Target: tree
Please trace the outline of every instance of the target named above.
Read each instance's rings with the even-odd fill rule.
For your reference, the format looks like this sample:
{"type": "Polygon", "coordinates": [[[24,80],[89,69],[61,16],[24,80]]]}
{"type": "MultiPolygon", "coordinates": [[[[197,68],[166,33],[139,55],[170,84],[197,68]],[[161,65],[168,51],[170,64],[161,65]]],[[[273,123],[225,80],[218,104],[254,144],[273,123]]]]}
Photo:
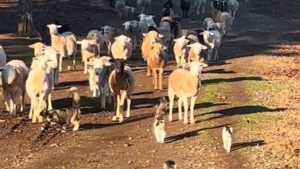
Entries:
{"type": "Polygon", "coordinates": [[[39,32],[36,30],[33,24],[32,17],[32,0],[18,0],[18,16],[19,20],[18,27],[18,33],[22,36],[35,37],[40,36],[39,32]]]}

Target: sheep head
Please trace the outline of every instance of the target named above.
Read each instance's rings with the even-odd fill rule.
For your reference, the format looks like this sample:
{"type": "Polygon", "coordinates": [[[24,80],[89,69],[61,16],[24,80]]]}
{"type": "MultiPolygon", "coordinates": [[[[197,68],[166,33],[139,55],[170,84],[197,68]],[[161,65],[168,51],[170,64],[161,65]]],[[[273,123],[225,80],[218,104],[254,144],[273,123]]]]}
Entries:
{"type": "Polygon", "coordinates": [[[215,34],[210,31],[206,30],[200,33],[199,34],[199,35],[203,35],[204,42],[205,42],[212,48],[214,48],[214,36],[213,38],[214,35],[215,34]]]}
{"type": "Polygon", "coordinates": [[[6,65],[2,67],[1,66],[0,70],[2,73],[1,75],[3,80],[9,85],[13,83],[14,79],[16,78],[16,74],[19,73],[20,73],[20,69],[12,66],[10,65],[6,65]]]}
{"type": "Polygon", "coordinates": [[[128,37],[124,35],[119,35],[121,36],[115,37],[116,42],[117,40],[119,44],[120,46],[120,47],[124,48],[125,47],[127,43],[131,43],[131,38],[128,37]]]}
{"type": "Polygon", "coordinates": [[[36,57],[40,56],[43,48],[46,47],[43,43],[39,42],[37,42],[35,43],[30,45],[27,47],[34,49],[34,54],[36,57]]]}
{"type": "Polygon", "coordinates": [[[122,59],[115,59],[114,64],[115,62],[115,68],[117,72],[118,73],[119,73],[124,71],[124,68],[126,64],[126,60],[122,59]]]}
{"type": "Polygon", "coordinates": [[[207,64],[202,62],[203,61],[194,61],[192,62],[191,62],[185,65],[185,68],[190,68],[190,72],[194,75],[197,76],[201,75],[201,73],[203,69],[204,68],[209,66],[207,64]]]}
{"type": "Polygon", "coordinates": [[[202,50],[206,50],[208,48],[206,46],[201,44],[202,43],[197,42],[189,45],[188,46],[188,47],[192,47],[191,48],[197,56],[198,55],[199,55],[202,50]]]}
{"type": "Polygon", "coordinates": [[[190,40],[186,39],[186,36],[182,36],[182,37],[175,39],[174,40],[175,43],[178,43],[182,45],[182,46],[186,45],[189,41],[190,40]]]}
{"type": "Polygon", "coordinates": [[[111,28],[113,27],[109,26],[105,25],[106,26],[100,27],[103,29],[103,33],[106,34],[112,34],[113,29],[111,28]]]}
{"type": "Polygon", "coordinates": [[[58,33],[58,32],[57,28],[61,28],[63,26],[61,25],[51,24],[47,24],[47,26],[49,29],[50,34],[52,34],[57,35],[58,33]]]}
{"type": "Polygon", "coordinates": [[[103,56],[99,58],[94,58],[93,63],[93,67],[96,73],[96,75],[100,75],[102,71],[103,71],[105,66],[110,66],[112,65],[111,60],[113,59],[109,56],[103,56]]]}

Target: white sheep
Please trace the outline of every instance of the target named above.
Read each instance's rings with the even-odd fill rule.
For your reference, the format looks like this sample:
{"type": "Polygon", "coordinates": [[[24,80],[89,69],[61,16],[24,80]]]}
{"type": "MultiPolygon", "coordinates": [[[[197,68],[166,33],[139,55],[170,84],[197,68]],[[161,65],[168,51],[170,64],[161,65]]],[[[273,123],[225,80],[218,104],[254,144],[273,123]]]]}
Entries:
{"type": "Polygon", "coordinates": [[[189,40],[186,39],[186,36],[182,36],[182,37],[175,39],[174,40],[175,43],[173,49],[177,65],[178,69],[180,66],[184,66],[185,62],[185,58],[187,51],[187,45],[189,41],[189,40]]]}
{"type": "Polygon", "coordinates": [[[25,85],[26,89],[28,95],[31,100],[31,105],[29,113],[29,119],[32,119],[32,123],[41,122],[43,121],[43,117],[39,114],[47,108],[49,109],[47,110],[53,110],[52,106],[51,95],[52,87],[54,84],[54,78],[53,80],[54,74],[53,69],[48,65],[49,63],[47,58],[45,57],[35,57],[32,62],[30,71],[25,85]]]}
{"type": "Polygon", "coordinates": [[[125,6],[123,9],[123,13],[126,17],[131,19],[132,17],[133,19],[135,12],[136,14],[136,8],[134,7],[129,6],[125,6]]]}
{"type": "Polygon", "coordinates": [[[230,14],[226,12],[222,12],[218,11],[219,12],[214,13],[214,21],[217,22],[215,23],[220,22],[220,25],[217,26],[220,27],[222,35],[225,35],[227,31],[229,31],[230,30],[232,25],[233,25],[233,20],[234,20],[230,14]]]}
{"type": "Polygon", "coordinates": [[[93,29],[95,30],[91,30],[89,31],[87,36],[86,39],[91,40],[91,39],[95,39],[97,40],[99,44],[97,44],[99,53],[100,55],[101,50],[100,50],[103,46],[105,41],[104,38],[104,34],[103,36],[102,31],[97,30],[93,29]]]}
{"type": "Polygon", "coordinates": [[[117,0],[115,3],[115,8],[118,12],[118,16],[121,20],[122,17],[122,14],[124,10],[125,4],[124,0],[117,0]]]}
{"type": "Polygon", "coordinates": [[[195,61],[201,60],[199,59],[201,58],[200,54],[202,50],[206,50],[207,48],[206,46],[198,42],[196,42],[187,46],[191,48],[190,49],[188,57],[188,63],[190,63],[190,60],[195,61]]]}
{"type": "Polygon", "coordinates": [[[132,48],[131,39],[128,37],[124,35],[119,35],[121,36],[115,37],[115,41],[112,45],[111,49],[112,55],[115,59],[122,59],[126,60],[130,58],[132,54],[132,48]]]}
{"type": "Polygon", "coordinates": [[[100,52],[98,47],[99,43],[98,44],[98,39],[84,39],[81,41],[77,41],[77,44],[81,44],[81,50],[82,60],[84,63],[84,74],[87,74],[87,67],[88,61],[92,58],[99,56],[100,56],[100,52]]]}
{"type": "Polygon", "coordinates": [[[144,13],[148,14],[149,10],[150,12],[151,6],[152,1],[150,0],[137,0],[137,8],[142,12],[140,13],[144,13]]]}
{"type": "Polygon", "coordinates": [[[67,32],[60,34],[58,32],[57,28],[60,28],[61,26],[62,25],[49,24],[46,26],[50,29],[49,30],[51,37],[51,47],[52,47],[58,51],[60,55],[59,67],[59,71],[62,71],[62,61],[64,57],[68,57],[70,61],[70,63],[68,67],[68,70],[70,70],[70,66],[73,62],[73,70],[76,70],[76,50],[77,52],[76,35],[71,32],[67,32]],[[73,56],[73,60],[72,62],[72,58],[73,56]]]}
{"type": "Polygon", "coordinates": [[[205,18],[203,22],[203,26],[204,30],[208,30],[213,27],[213,26],[215,23],[212,18],[205,18]]]}
{"type": "Polygon", "coordinates": [[[104,40],[107,46],[108,51],[107,52],[108,55],[110,55],[111,49],[113,32],[113,28],[110,26],[104,25],[106,26],[101,27],[103,30],[104,40]]]}
{"type": "Polygon", "coordinates": [[[179,120],[182,120],[182,111],[181,109],[182,105],[182,101],[184,105],[184,124],[188,124],[188,98],[191,98],[190,109],[190,122],[191,124],[195,124],[194,115],[194,108],[195,102],[201,86],[201,73],[203,68],[208,66],[208,65],[199,61],[193,61],[186,65],[190,67],[190,71],[188,71],[184,69],[175,69],[170,75],[168,79],[168,96],[170,101],[169,104],[169,121],[172,121],[172,115],[174,100],[175,95],[179,97],[178,104],[178,112],[179,120]]]}
{"type": "Polygon", "coordinates": [[[201,8],[201,12],[202,16],[205,12],[206,4],[207,4],[207,0],[193,0],[195,1],[194,4],[197,8],[197,15],[201,14],[200,13],[199,9],[200,10],[201,8]]]}
{"type": "MultiPolygon", "coordinates": [[[[51,46],[47,46],[41,43],[42,42],[38,42],[31,45],[29,45],[29,47],[34,49],[34,53],[36,57],[47,57],[49,60],[48,65],[53,69],[54,73],[54,84],[57,85],[58,85],[59,81],[59,72],[58,68],[60,59],[60,55],[57,50],[56,50],[52,47],[51,46]]],[[[53,87],[54,89],[54,86],[53,87]]]]}
{"type": "Polygon", "coordinates": [[[155,24],[154,19],[155,15],[146,15],[142,13],[143,14],[138,15],[139,19],[140,17],[140,22],[145,22],[149,28],[150,25],[151,26],[157,27],[156,22],[155,24]]]}
{"type": "Polygon", "coordinates": [[[21,104],[20,109],[21,112],[23,112],[25,104],[24,102],[26,90],[25,89],[25,83],[27,79],[29,70],[28,68],[23,61],[19,60],[12,60],[6,64],[2,67],[1,66],[0,70],[2,73],[1,75],[3,92],[4,100],[6,106],[6,110],[10,112],[11,115],[16,115],[16,104],[19,102],[21,104]]]}
{"type": "MultiPolygon", "coordinates": [[[[0,67],[3,67],[7,62],[7,57],[5,52],[2,46],[0,44],[0,67]]],[[[0,78],[0,87],[2,85],[2,81],[0,78]]],[[[0,71],[0,75],[1,77],[1,73],[0,71]]]]}
{"type": "Polygon", "coordinates": [[[112,67],[112,63],[110,61],[112,58],[108,56],[101,56],[103,57],[95,58],[93,60],[93,67],[95,74],[98,78],[97,83],[97,87],[96,87],[99,91],[101,95],[101,109],[105,110],[106,108],[107,102],[110,106],[111,102],[111,93],[109,89],[108,80],[111,73],[113,69],[112,67]]]}
{"type": "Polygon", "coordinates": [[[219,58],[218,54],[218,50],[221,44],[222,37],[221,33],[217,30],[208,31],[206,30],[202,32],[201,31],[200,35],[203,35],[204,42],[207,44],[208,48],[208,55],[207,60],[210,61],[212,60],[212,52],[214,52],[214,60],[218,60],[219,58]]]}
{"type": "Polygon", "coordinates": [[[139,22],[135,20],[131,20],[133,21],[128,21],[122,24],[125,27],[124,30],[125,35],[131,38],[133,42],[133,50],[135,50],[137,45],[137,39],[139,39],[140,35],[139,37],[140,31],[139,22]]]}
{"type": "Polygon", "coordinates": [[[228,12],[229,12],[233,19],[235,19],[235,15],[239,7],[239,2],[236,0],[228,0],[227,4],[228,8],[228,12]]]}
{"type": "Polygon", "coordinates": [[[90,97],[98,97],[100,96],[100,92],[98,86],[98,78],[95,71],[93,67],[93,65],[89,65],[88,69],[87,67],[87,71],[89,75],[88,81],[89,80],[90,93],[90,97]]]}

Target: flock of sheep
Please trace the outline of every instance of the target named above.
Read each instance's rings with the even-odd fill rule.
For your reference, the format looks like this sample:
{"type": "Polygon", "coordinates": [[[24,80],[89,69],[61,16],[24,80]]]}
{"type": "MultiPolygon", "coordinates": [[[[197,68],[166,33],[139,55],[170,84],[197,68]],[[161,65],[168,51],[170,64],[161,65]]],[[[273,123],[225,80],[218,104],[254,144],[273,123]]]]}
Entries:
{"type": "MultiPolygon", "coordinates": [[[[231,29],[239,3],[235,0],[211,1],[212,18],[206,18],[203,23],[203,29],[192,30],[182,29],[180,18],[174,13],[172,0],[168,0],[164,5],[162,12],[162,18],[158,26],[153,19],[154,15],[146,15],[151,7],[151,0],[137,0],[138,8],[142,13],[138,16],[140,20],[133,20],[122,23],[125,29],[121,31],[108,25],[102,26],[102,31],[96,30],[91,30],[85,39],[79,41],[73,32],[60,32],[61,25],[51,24],[47,25],[51,38],[51,45],[47,46],[40,42],[28,46],[34,50],[34,55],[29,69],[22,60],[13,60],[6,62],[6,55],[4,49],[0,46],[1,82],[2,82],[4,101],[6,108],[12,115],[16,115],[16,104],[20,104],[20,111],[24,111],[24,99],[26,91],[31,101],[29,116],[33,123],[44,121],[41,111],[52,110],[51,94],[55,86],[59,84],[59,74],[62,70],[62,62],[64,57],[69,58],[68,71],[73,65],[73,70],[77,70],[75,59],[78,43],[81,45],[81,53],[84,64],[84,74],[88,74],[89,84],[91,97],[100,97],[101,103],[101,108],[105,110],[107,106],[112,104],[111,99],[112,96],[116,115],[111,119],[123,122],[123,107],[125,99],[127,100],[126,117],[130,117],[131,96],[135,87],[135,77],[127,62],[136,48],[140,45],[142,58],[147,62],[147,76],[152,76],[154,89],[163,89],[162,80],[163,73],[169,59],[168,54],[173,48],[177,67],[170,75],[168,79],[169,115],[169,121],[172,121],[172,115],[174,96],[178,96],[179,120],[183,120],[184,124],[190,123],[194,125],[194,107],[201,84],[201,73],[203,68],[208,66],[205,62],[218,59],[218,49],[221,45],[222,37],[231,29]],[[100,56],[100,50],[106,45],[108,49],[107,56],[100,56]],[[188,98],[191,98],[190,107],[190,117],[188,121],[188,98]],[[182,117],[182,102],[184,107],[184,117],[182,117]]],[[[155,125],[165,124],[162,115],[165,110],[165,106],[158,106],[155,125]]],[[[125,0],[118,0],[112,4],[119,10],[125,8],[131,11],[136,9],[126,6],[125,0]]],[[[203,15],[206,4],[206,0],[194,0],[198,15],[201,7],[203,15]]],[[[158,130],[165,130],[164,125],[158,130]]],[[[189,3],[183,0],[180,3],[189,3]]],[[[164,141],[159,138],[158,142],[164,141]]]]}

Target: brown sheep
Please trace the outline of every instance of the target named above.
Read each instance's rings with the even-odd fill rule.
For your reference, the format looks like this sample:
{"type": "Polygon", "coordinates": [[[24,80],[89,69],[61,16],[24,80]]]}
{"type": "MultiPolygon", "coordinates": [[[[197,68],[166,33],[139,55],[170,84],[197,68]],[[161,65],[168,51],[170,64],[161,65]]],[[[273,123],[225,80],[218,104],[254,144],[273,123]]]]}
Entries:
{"type": "Polygon", "coordinates": [[[152,70],[153,76],[153,81],[154,89],[158,89],[157,84],[157,71],[159,71],[159,89],[162,90],[163,90],[162,83],[162,79],[164,68],[166,65],[168,58],[168,57],[164,50],[168,49],[160,43],[154,43],[152,46],[152,48],[148,56],[147,62],[147,66],[152,70]]]}

